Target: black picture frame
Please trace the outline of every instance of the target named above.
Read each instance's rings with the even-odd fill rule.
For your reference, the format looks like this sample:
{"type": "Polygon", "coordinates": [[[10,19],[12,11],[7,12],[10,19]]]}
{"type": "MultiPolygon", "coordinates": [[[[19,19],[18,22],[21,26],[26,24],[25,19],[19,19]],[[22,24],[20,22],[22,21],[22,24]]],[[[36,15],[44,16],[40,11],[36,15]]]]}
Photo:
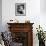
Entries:
{"type": "Polygon", "coordinates": [[[15,15],[18,16],[25,16],[26,14],[26,3],[16,3],[15,6],[15,15]]]}

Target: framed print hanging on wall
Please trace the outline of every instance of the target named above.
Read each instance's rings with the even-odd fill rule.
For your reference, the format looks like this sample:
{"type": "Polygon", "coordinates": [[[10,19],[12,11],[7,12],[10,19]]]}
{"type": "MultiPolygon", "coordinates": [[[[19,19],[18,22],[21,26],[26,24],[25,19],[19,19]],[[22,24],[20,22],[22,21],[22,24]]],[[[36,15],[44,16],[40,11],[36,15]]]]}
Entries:
{"type": "Polygon", "coordinates": [[[26,14],[26,4],[24,3],[16,3],[15,6],[15,15],[18,16],[25,16],[26,14]]]}

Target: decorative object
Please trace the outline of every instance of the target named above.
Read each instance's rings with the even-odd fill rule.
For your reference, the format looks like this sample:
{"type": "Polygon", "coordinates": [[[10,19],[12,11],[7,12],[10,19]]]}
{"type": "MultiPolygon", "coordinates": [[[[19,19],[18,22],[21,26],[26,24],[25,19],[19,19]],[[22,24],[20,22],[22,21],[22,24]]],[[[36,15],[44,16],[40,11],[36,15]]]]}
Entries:
{"type": "Polygon", "coordinates": [[[11,23],[18,23],[20,22],[16,19],[11,19],[11,20],[7,22],[11,23]]]}
{"type": "Polygon", "coordinates": [[[25,23],[30,23],[30,20],[26,20],[25,23]]]}
{"type": "Polygon", "coordinates": [[[14,21],[12,20],[11,20],[9,21],[14,21]]]}
{"type": "Polygon", "coordinates": [[[42,27],[41,28],[39,24],[39,28],[35,28],[37,29],[37,34],[35,35],[38,35],[39,45],[40,46],[45,46],[45,37],[42,27]]]}
{"type": "Polygon", "coordinates": [[[15,15],[18,16],[25,16],[26,14],[26,4],[24,3],[16,3],[15,6],[15,15]]]}

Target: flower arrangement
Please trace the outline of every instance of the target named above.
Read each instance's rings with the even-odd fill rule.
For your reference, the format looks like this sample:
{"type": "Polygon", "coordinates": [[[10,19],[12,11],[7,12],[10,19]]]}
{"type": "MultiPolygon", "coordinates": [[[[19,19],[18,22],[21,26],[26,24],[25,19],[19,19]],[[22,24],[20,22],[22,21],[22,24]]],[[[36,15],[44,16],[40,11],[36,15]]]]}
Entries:
{"type": "Polygon", "coordinates": [[[36,36],[38,36],[38,40],[41,41],[41,40],[45,41],[45,35],[43,30],[42,27],[41,28],[39,24],[39,28],[35,28],[37,29],[37,33],[36,36]]]}

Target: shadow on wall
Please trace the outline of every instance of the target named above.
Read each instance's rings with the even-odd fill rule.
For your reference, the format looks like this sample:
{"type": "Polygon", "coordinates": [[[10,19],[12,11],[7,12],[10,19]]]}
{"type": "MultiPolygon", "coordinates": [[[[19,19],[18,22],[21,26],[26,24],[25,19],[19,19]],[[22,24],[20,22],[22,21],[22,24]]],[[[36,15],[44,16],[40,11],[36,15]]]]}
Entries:
{"type": "Polygon", "coordinates": [[[0,0],[0,31],[2,31],[2,0],[0,0]]]}
{"type": "Polygon", "coordinates": [[[46,14],[46,0],[40,0],[40,11],[42,14],[46,14]]]}

